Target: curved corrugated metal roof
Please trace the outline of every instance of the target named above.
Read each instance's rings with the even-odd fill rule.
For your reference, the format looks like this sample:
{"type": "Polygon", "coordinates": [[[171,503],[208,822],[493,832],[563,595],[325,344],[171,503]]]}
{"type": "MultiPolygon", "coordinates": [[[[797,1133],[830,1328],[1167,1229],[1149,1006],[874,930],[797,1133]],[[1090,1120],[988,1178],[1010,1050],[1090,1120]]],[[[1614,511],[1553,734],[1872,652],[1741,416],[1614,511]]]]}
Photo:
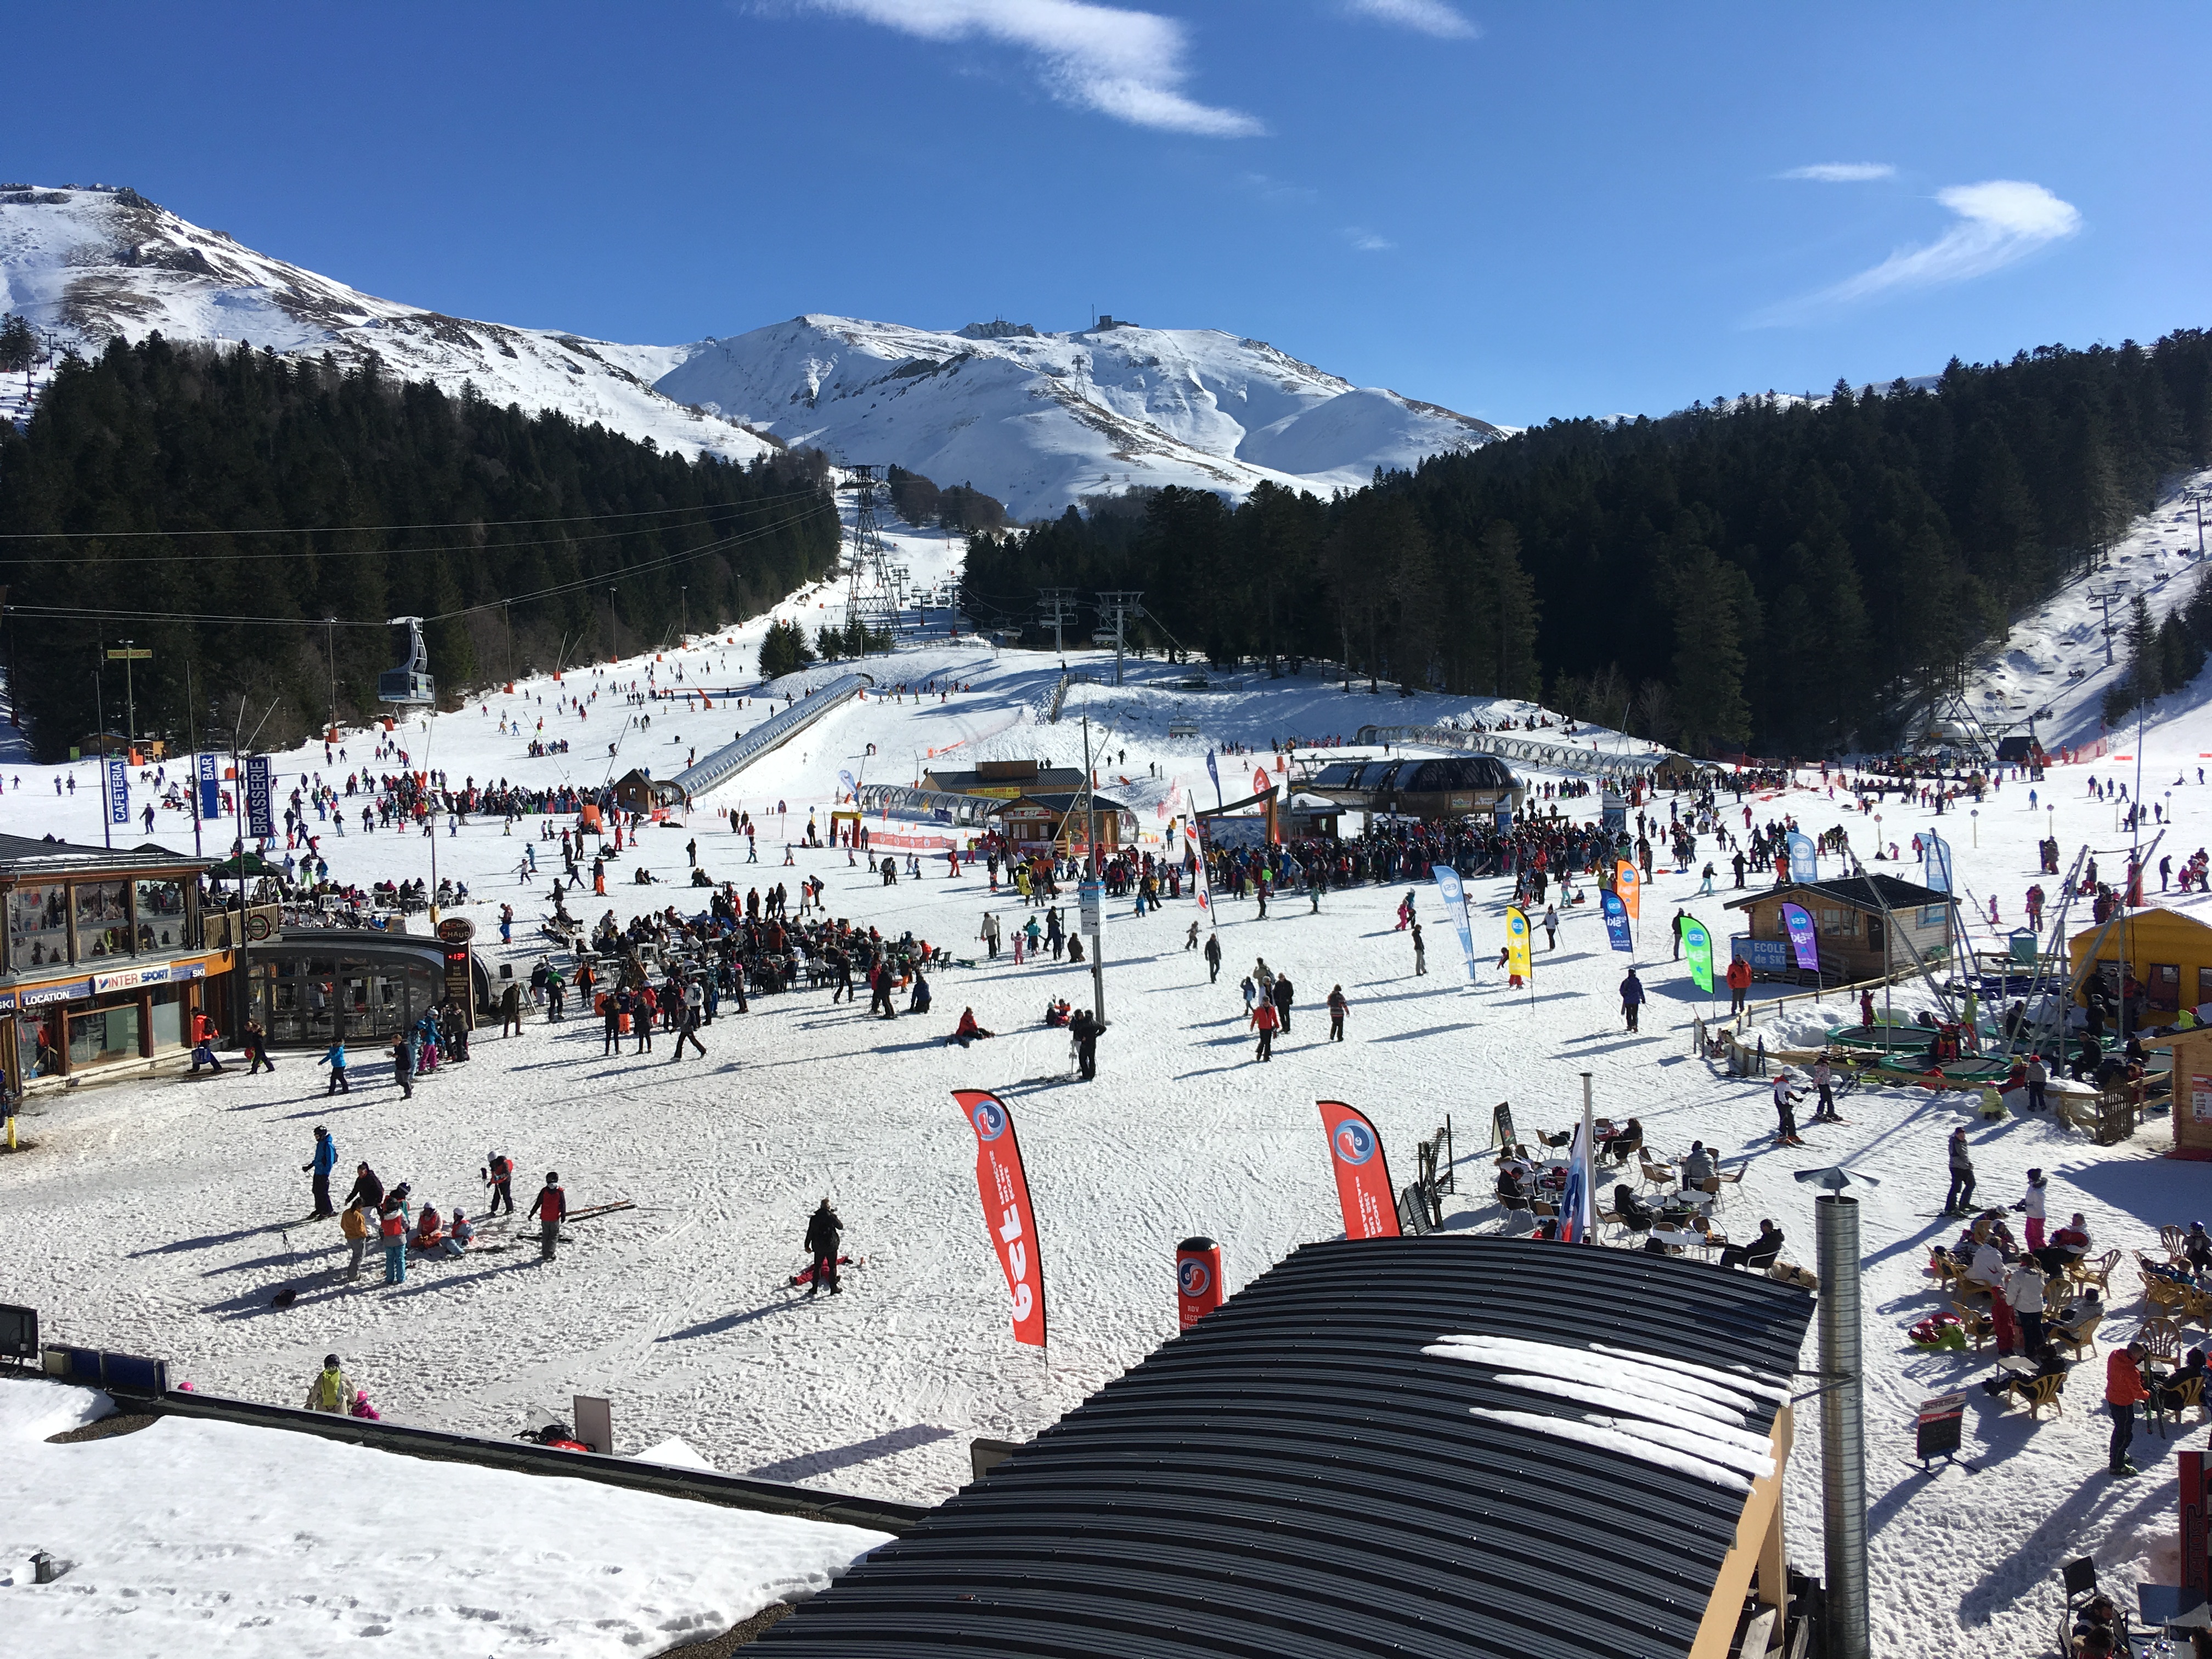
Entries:
{"type": "MultiPolygon", "coordinates": [[[[862,1659],[1006,1653],[1060,1659],[1195,1659],[1199,1655],[1644,1659],[1687,1652],[1744,1509],[1744,1492],[1677,1468],[1473,1413],[1481,1407],[1583,1424],[1589,1407],[1499,1381],[1498,1367],[1422,1352],[1441,1337],[1470,1332],[1575,1347],[1600,1343],[1727,1370],[1741,1365],[1784,1380],[1795,1365],[1812,1306],[1808,1295],[1764,1278],[1650,1255],[1492,1237],[1437,1236],[1306,1246],[1085,1404],[763,1638],[764,1645],[862,1659]]],[[[1765,1434],[1775,1407],[1761,1401],[1743,1426],[1765,1434]]]]}

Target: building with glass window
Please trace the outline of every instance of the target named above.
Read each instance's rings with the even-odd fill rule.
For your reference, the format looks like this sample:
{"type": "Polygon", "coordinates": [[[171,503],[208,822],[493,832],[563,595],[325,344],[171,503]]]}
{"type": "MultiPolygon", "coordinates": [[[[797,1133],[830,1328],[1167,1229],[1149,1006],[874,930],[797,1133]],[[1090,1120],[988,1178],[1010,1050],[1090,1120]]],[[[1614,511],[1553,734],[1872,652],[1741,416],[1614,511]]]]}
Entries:
{"type": "Polygon", "coordinates": [[[4,937],[0,939],[0,1066],[13,1092],[38,1079],[72,1076],[121,1062],[149,1061],[187,1048],[194,1014],[205,1010],[220,1017],[233,960],[225,939],[209,949],[200,912],[200,878],[210,863],[149,843],[136,849],[95,848],[55,841],[0,836],[0,907],[5,913],[4,937]]]}
{"type": "Polygon", "coordinates": [[[469,932],[459,932],[448,919],[448,940],[382,929],[289,928],[267,943],[252,944],[247,982],[250,1009],[274,1046],[325,1048],[336,1040],[366,1046],[380,1040],[388,1042],[448,997],[471,1009],[487,1006],[489,990],[482,964],[473,958],[469,932]]]}

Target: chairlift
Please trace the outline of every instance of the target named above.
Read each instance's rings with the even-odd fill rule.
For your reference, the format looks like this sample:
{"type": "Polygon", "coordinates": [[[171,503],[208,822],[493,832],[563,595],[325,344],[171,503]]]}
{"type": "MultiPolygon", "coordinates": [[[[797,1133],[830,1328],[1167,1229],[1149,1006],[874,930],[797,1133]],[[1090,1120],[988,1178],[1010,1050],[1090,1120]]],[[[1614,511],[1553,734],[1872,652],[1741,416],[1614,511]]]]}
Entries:
{"type": "Polygon", "coordinates": [[[399,665],[379,674],[378,701],[388,704],[415,706],[435,706],[434,679],[428,672],[427,649],[421,631],[422,618],[416,616],[390,618],[392,627],[407,627],[409,637],[408,656],[399,665]]]}

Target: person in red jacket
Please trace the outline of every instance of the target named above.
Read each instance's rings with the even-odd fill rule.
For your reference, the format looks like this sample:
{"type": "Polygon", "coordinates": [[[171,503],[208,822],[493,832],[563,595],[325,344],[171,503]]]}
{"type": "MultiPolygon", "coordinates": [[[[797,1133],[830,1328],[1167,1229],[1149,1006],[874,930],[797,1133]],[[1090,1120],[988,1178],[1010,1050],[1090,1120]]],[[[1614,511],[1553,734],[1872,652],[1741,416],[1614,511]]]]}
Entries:
{"type": "Polygon", "coordinates": [[[1752,971],[1747,959],[1737,957],[1731,961],[1726,971],[1725,979],[1730,989],[1732,1000],[1731,1014],[1744,1012],[1747,992],[1752,981],[1752,971]]]}
{"type": "Polygon", "coordinates": [[[548,1170],[544,1187],[533,1200],[527,1217],[538,1218],[541,1227],[541,1261],[554,1261],[561,1223],[567,1214],[565,1191],[560,1185],[558,1172],[548,1170]]]}
{"type": "Polygon", "coordinates": [[[1260,1032],[1255,1060],[1262,1061],[1271,1060],[1273,1039],[1280,1021],[1272,1000],[1261,1000],[1255,1006],[1250,1017],[1250,1024],[1260,1032]]]}
{"type": "Polygon", "coordinates": [[[2109,1474],[2116,1478],[2140,1473],[2127,1455],[2133,1439],[2135,1408],[2149,1398],[2139,1369],[2147,1351],[2144,1344],[2138,1340],[2109,1355],[2105,1399],[2114,1423],[2110,1445],[2109,1474]]]}

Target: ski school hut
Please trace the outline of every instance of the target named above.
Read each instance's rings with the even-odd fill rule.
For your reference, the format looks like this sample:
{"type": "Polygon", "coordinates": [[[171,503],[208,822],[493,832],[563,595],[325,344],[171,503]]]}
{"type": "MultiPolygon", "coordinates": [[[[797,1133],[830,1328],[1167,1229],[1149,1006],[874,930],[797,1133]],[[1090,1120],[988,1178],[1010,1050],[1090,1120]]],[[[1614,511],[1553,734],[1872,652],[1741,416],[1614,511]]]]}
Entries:
{"type": "Polygon", "coordinates": [[[1525,804],[1526,785],[1503,760],[1485,754],[1425,759],[1395,757],[1381,760],[1334,762],[1300,786],[1301,792],[1340,806],[1373,814],[1399,814],[1431,821],[1495,813],[1503,805],[1518,817],[1525,804]]]}
{"type": "Polygon", "coordinates": [[[1814,1304],[1808,1292],[1762,1276],[1644,1254],[1477,1235],[1306,1244],[1025,1444],[763,1635],[762,1650],[839,1659],[964,1659],[982,1653],[1097,1659],[1294,1656],[1298,1659],[1718,1659],[1779,1639],[1790,1577],[1779,1498],[1792,1443],[1791,1376],[1814,1304]]]}
{"type": "Polygon", "coordinates": [[[1080,768],[1048,768],[1042,760],[980,760],[971,769],[932,766],[924,771],[921,786],[924,790],[1010,800],[1036,792],[1053,794],[1081,790],[1086,781],[1080,768]]]}
{"type": "Polygon", "coordinates": [[[633,769],[612,785],[610,792],[614,805],[621,811],[635,813],[661,814],[683,804],[684,793],[672,781],[655,781],[644,769],[633,769]]]}
{"type": "Polygon", "coordinates": [[[2212,1001],[2212,928],[2196,918],[2159,907],[2125,913],[2108,923],[2084,929],[2068,941],[2075,1000],[2086,1004],[2092,976],[2103,981],[2108,995],[2118,1000],[2125,977],[2131,975],[2142,989],[2143,1024],[2162,1024],[2185,1006],[2193,1008],[2212,1001]]]}
{"type": "Polygon", "coordinates": [[[1004,841],[1023,857],[1057,851],[1064,855],[1080,858],[1088,855],[1090,810],[1096,807],[1102,855],[1109,856],[1135,842],[1137,823],[1134,811],[1102,793],[1087,793],[1079,789],[1072,793],[1022,793],[1006,800],[990,815],[1004,841]]]}
{"type": "Polygon", "coordinates": [[[1849,983],[1886,977],[1918,961],[1933,964],[1947,960],[1951,953],[1956,923],[1955,896],[1881,873],[1809,883],[1790,883],[1729,902],[1725,908],[1747,912],[1747,932],[1732,938],[1732,957],[1748,960],[1755,975],[1802,980],[1782,910],[1792,903],[1804,910],[1814,926],[1819,975],[1825,983],[1849,983]]]}

